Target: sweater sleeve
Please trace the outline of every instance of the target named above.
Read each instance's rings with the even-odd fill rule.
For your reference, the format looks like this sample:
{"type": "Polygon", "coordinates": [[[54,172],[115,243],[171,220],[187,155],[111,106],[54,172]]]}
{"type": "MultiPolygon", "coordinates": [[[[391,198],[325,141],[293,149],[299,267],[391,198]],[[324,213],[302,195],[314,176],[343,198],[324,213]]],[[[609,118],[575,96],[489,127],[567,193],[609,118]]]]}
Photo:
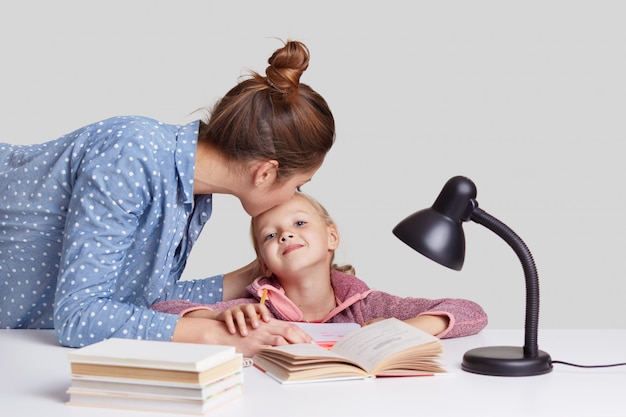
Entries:
{"type": "Polygon", "coordinates": [[[169,300],[171,301],[158,302],[151,306],[151,309],[164,313],[173,314],[183,316],[187,313],[198,310],[212,310],[209,305],[205,305],[184,300],[169,300]]]}
{"type": "Polygon", "coordinates": [[[365,321],[381,317],[387,318],[394,317],[403,321],[420,315],[443,315],[449,317],[449,323],[447,328],[437,336],[441,338],[449,338],[473,335],[482,330],[488,323],[487,315],[478,304],[470,300],[449,298],[433,299],[406,297],[401,297],[378,291],[374,291],[361,301],[361,311],[365,321]]]}
{"type": "Polygon", "coordinates": [[[235,305],[259,302],[253,298],[240,298],[232,300],[220,302],[213,304],[202,304],[184,300],[170,300],[156,303],[151,306],[151,309],[157,311],[170,314],[174,314],[179,316],[183,316],[188,313],[193,311],[200,310],[223,311],[235,305]]]}

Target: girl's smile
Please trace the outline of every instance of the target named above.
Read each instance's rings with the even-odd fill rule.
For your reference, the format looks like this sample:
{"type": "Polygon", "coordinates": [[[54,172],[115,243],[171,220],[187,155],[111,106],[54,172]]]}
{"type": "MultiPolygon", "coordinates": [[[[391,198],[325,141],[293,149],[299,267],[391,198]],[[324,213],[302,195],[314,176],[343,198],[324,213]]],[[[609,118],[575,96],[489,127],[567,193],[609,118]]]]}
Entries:
{"type": "Polygon", "coordinates": [[[283,251],[282,255],[286,255],[290,253],[303,247],[305,245],[297,244],[291,244],[283,251]]]}

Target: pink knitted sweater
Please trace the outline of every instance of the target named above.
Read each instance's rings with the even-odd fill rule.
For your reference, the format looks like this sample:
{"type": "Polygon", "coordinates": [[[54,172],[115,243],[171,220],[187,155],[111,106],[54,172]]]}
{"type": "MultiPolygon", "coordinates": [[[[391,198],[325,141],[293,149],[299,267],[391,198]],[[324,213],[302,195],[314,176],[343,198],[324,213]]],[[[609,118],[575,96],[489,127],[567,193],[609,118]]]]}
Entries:
{"type": "MultiPolygon", "coordinates": [[[[404,320],[420,315],[446,315],[449,319],[449,326],[437,337],[444,338],[467,336],[477,333],[487,325],[487,315],[479,305],[469,300],[448,298],[431,299],[396,296],[369,288],[366,283],[354,276],[334,270],[331,275],[331,281],[334,289],[337,305],[321,322],[355,322],[361,325],[374,318],[388,318],[393,317],[404,320]]],[[[210,305],[199,304],[181,300],[166,301],[154,304],[152,308],[160,312],[182,315],[190,311],[201,309],[217,310],[221,311],[238,304],[259,302],[263,290],[268,289],[267,305],[273,317],[284,320],[300,322],[305,321],[301,311],[285,294],[279,283],[273,278],[259,277],[247,287],[249,297],[226,301],[210,305]]]]}

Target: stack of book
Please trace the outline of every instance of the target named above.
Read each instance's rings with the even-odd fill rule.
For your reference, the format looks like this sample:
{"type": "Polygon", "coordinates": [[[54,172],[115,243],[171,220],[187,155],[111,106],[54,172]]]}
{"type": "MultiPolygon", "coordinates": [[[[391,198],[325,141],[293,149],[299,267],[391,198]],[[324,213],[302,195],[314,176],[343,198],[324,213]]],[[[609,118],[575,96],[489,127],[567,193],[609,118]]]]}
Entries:
{"type": "Polygon", "coordinates": [[[111,338],[68,353],[71,370],[71,384],[67,392],[69,396],[69,405],[194,414],[205,414],[241,397],[243,390],[243,357],[231,346],[209,345],[111,338]]]}

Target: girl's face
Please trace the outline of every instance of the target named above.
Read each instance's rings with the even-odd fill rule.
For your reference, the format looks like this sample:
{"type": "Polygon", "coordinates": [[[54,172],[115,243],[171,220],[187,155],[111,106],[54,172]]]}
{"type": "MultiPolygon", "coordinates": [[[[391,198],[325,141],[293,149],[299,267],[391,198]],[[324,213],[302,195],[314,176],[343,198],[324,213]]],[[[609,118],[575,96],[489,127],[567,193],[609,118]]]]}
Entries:
{"type": "Polygon", "coordinates": [[[263,213],[255,218],[253,233],[258,245],[260,257],[267,269],[282,278],[305,272],[307,268],[319,267],[328,268],[332,259],[332,254],[338,243],[338,234],[335,226],[326,224],[314,207],[305,197],[297,194],[287,202],[263,213]]]}
{"type": "Polygon", "coordinates": [[[290,200],[301,186],[310,181],[313,176],[319,167],[306,172],[294,175],[277,186],[273,181],[264,182],[260,187],[255,187],[244,195],[239,196],[242,205],[244,209],[250,216],[255,217],[264,212],[276,206],[284,203],[290,200]]]}

